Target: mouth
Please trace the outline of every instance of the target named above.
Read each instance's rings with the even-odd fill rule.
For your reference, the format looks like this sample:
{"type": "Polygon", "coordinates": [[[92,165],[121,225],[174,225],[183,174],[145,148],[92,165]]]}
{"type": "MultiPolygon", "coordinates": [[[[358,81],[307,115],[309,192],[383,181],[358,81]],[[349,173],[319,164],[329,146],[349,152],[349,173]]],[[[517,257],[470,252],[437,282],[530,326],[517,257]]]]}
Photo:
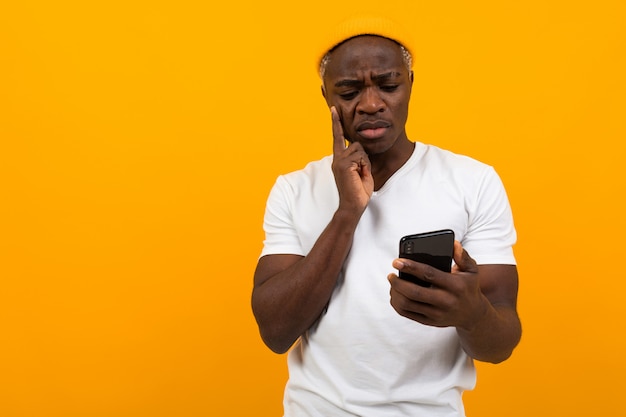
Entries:
{"type": "Polygon", "coordinates": [[[358,125],[356,129],[357,133],[361,136],[367,139],[377,139],[383,137],[387,131],[390,127],[390,123],[383,121],[376,121],[374,122],[364,122],[358,125]]]}

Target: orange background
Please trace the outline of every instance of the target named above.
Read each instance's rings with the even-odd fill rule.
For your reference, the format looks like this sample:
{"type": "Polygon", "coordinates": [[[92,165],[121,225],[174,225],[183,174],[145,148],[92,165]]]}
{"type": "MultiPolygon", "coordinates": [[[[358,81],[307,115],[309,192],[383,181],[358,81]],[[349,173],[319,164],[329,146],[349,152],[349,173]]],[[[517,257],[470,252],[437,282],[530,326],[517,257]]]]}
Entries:
{"type": "Polygon", "coordinates": [[[523,340],[510,361],[497,366],[480,364],[478,388],[466,395],[468,416],[568,416],[613,415],[623,409],[625,278],[620,262],[625,225],[624,182],[626,11],[623,1],[462,1],[458,2],[321,0],[298,6],[291,2],[117,1],[4,2],[0,7],[0,411],[2,417],[139,416],[279,416],[286,373],[285,357],[272,354],[260,341],[249,305],[253,270],[262,244],[262,219],[266,196],[276,177],[331,152],[330,121],[312,64],[319,34],[350,10],[385,9],[411,27],[418,44],[408,137],[467,154],[495,166],[508,189],[520,238],[516,249],[521,277],[519,307],[524,327],[523,340]]]}

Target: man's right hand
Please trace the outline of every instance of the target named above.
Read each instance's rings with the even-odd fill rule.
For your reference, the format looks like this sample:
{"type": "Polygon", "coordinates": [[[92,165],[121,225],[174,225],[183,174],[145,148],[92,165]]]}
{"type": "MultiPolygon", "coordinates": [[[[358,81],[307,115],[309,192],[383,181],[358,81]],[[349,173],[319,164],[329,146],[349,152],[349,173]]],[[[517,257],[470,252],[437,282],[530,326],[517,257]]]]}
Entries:
{"type": "Polygon", "coordinates": [[[339,275],[351,247],[355,230],[373,192],[374,186],[370,161],[361,144],[352,142],[347,148],[339,115],[335,106],[331,107],[333,134],[333,159],[332,168],[340,199],[339,207],[328,224],[306,256],[283,254],[272,254],[260,258],[255,272],[252,299],[252,307],[263,340],[275,352],[284,352],[322,316],[336,286],[339,275]]]}
{"type": "Polygon", "coordinates": [[[353,142],[347,147],[339,114],[335,106],[330,107],[332,119],[333,141],[333,159],[332,168],[339,194],[340,199],[339,208],[343,208],[361,214],[365,209],[374,190],[374,182],[371,170],[371,164],[369,159],[361,144],[357,142],[353,142]]]}

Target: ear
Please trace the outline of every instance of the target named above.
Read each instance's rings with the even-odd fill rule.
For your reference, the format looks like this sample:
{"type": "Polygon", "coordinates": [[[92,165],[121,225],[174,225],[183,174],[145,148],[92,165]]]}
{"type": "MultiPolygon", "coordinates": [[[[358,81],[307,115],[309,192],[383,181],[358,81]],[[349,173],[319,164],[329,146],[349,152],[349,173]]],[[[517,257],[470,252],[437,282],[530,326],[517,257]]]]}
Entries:
{"type": "Polygon", "coordinates": [[[414,78],[414,73],[412,69],[410,72],[410,80],[411,84],[413,84],[414,78]]]}

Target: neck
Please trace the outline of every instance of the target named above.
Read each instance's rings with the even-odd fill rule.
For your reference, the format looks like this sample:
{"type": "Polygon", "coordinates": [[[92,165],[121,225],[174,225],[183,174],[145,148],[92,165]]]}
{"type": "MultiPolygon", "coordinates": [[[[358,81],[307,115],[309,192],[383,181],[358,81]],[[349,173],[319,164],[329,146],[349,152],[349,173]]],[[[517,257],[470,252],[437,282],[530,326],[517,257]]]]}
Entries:
{"type": "Polygon", "coordinates": [[[374,190],[376,191],[380,189],[392,175],[406,163],[411,156],[415,147],[414,143],[408,140],[408,138],[398,140],[392,148],[387,151],[380,154],[368,155],[371,163],[372,175],[374,179],[374,190]]]}

